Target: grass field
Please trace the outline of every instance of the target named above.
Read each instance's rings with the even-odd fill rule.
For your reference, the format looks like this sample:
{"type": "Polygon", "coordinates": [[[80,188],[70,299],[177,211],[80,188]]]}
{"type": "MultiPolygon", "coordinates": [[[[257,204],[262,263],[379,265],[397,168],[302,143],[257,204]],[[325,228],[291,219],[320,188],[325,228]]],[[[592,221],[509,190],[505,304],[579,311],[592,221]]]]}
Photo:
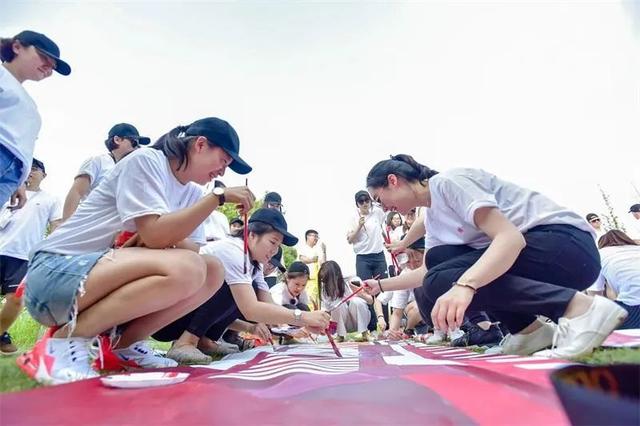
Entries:
{"type": "MultiPolygon", "coordinates": [[[[17,356],[0,356],[0,393],[9,392],[14,392],[34,388],[40,386],[35,382],[30,379],[17,367],[16,362],[17,356]]],[[[22,351],[29,349],[40,335],[44,332],[44,328],[41,327],[28,315],[24,311],[10,330],[13,341],[22,351]]],[[[579,359],[578,361],[590,364],[633,363],[640,363],[640,349],[601,349],[596,351],[590,356],[579,359]]],[[[168,350],[169,344],[167,343],[155,342],[154,346],[158,349],[168,350]]]]}

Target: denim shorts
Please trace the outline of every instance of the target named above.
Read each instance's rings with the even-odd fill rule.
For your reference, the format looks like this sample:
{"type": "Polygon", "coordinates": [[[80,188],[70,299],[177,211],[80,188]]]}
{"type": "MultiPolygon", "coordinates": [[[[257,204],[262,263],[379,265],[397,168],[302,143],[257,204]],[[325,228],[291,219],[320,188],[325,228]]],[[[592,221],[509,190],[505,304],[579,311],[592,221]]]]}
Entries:
{"type": "Polygon", "coordinates": [[[19,159],[4,146],[0,143],[0,206],[7,202],[19,186],[22,175],[23,164],[19,159]]]}
{"type": "Polygon", "coordinates": [[[41,251],[36,253],[29,264],[24,296],[25,306],[32,317],[40,323],[46,326],[59,326],[74,321],[77,314],[77,298],[84,293],[84,284],[90,271],[106,251],[88,253],[79,255],[65,255],[41,251]]]}

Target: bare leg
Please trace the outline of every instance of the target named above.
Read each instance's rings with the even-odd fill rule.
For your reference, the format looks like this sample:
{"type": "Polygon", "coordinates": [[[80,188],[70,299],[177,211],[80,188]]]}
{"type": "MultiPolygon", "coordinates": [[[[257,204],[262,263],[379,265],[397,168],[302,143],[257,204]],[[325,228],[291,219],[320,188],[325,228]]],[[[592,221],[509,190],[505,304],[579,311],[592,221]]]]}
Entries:
{"type": "MultiPolygon", "coordinates": [[[[124,248],[103,257],[90,272],[85,285],[86,294],[78,300],[79,314],[73,336],[92,337],[112,327],[168,308],[198,292],[205,283],[207,268],[203,257],[192,251],[178,249],[162,250],[154,250],[142,248],[124,248]]],[[[59,330],[57,337],[65,337],[67,330],[59,330]]]]}
{"type": "Polygon", "coordinates": [[[5,295],[5,303],[0,313],[0,335],[7,331],[15,321],[19,315],[22,307],[22,299],[16,297],[14,293],[10,293],[5,295]]]}

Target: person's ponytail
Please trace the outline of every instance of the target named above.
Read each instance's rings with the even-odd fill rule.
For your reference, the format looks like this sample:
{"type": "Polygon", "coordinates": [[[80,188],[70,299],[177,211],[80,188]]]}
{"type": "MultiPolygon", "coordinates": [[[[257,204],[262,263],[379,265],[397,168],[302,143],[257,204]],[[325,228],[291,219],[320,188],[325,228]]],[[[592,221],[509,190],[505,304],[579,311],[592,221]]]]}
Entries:
{"type": "Polygon", "coordinates": [[[168,159],[178,159],[178,170],[182,167],[186,168],[188,165],[188,154],[191,144],[196,140],[197,136],[186,136],[185,133],[189,126],[178,126],[159,138],[151,147],[152,148],[162,151],[168,159]]]}
{"type": "Polygon", "coordinates": [[[0,62],[11,62],[15,57],[15,53],[13,50],[13,43],[15,42],[15,38],[0,38],[0,62]]]}
{"type": "Polygon", "coordinates": [[[383,187],[387,187],[387,179],[388,175],[393,174],[401,177],[410,182],[422,182],[438,174],[437,171],[417,162],[412,156],[404,154],[393,155],[389,160],[384,160],[377,163],[370,171],[367,177],[367,187],[374,188],[383,187]]]}

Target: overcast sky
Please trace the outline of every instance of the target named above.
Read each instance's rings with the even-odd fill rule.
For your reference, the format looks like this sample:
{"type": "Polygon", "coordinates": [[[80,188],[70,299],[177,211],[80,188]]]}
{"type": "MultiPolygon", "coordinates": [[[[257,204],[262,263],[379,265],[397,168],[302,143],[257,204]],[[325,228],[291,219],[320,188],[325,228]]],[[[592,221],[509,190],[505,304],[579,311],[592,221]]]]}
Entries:
{"type": "MultiPolygon", "coordinates": [[[[355,212],[354,193],[363,188],[366,174],[374,163],[396,153],[408,153],[438,171],[460,166],[483,168],[509,180],[540,191],[581,214],[606,212],[596,185],[607,189],[622,220],[630,224],[629,206],[640,200],[632,185],[640,190],[640,9],[637,2],[518,2],[251,2],[240,1],[223,3],[109,2],[48,3],[10,2],[3,4],[0,19],[1,36],[12,36],[25,28],[43,32],[56,41],[73,70],[70,77],[55,76],[40,83],[25,84],[40,108],[43,124],[35,155],[47,165],[48,176],[42,187],[64,198],[78,167],[85,158],[105,152],[104,140],[112,124],[127,121],[154,139],[179,124],[214,115],[230,121],[241,137],[241,154],[255,168],[248,181],[256,195],[272,189],[282,194],[290,227],[299,237],[310,227],[317,229],[328,248],[329,257],[339,261],[346,274],[355,270],[353,253],[345,238],[347,222],[355,212]]],[[[243,184],[244,178],[229,172],[223,180],[229,185],[243,184]]]]}

